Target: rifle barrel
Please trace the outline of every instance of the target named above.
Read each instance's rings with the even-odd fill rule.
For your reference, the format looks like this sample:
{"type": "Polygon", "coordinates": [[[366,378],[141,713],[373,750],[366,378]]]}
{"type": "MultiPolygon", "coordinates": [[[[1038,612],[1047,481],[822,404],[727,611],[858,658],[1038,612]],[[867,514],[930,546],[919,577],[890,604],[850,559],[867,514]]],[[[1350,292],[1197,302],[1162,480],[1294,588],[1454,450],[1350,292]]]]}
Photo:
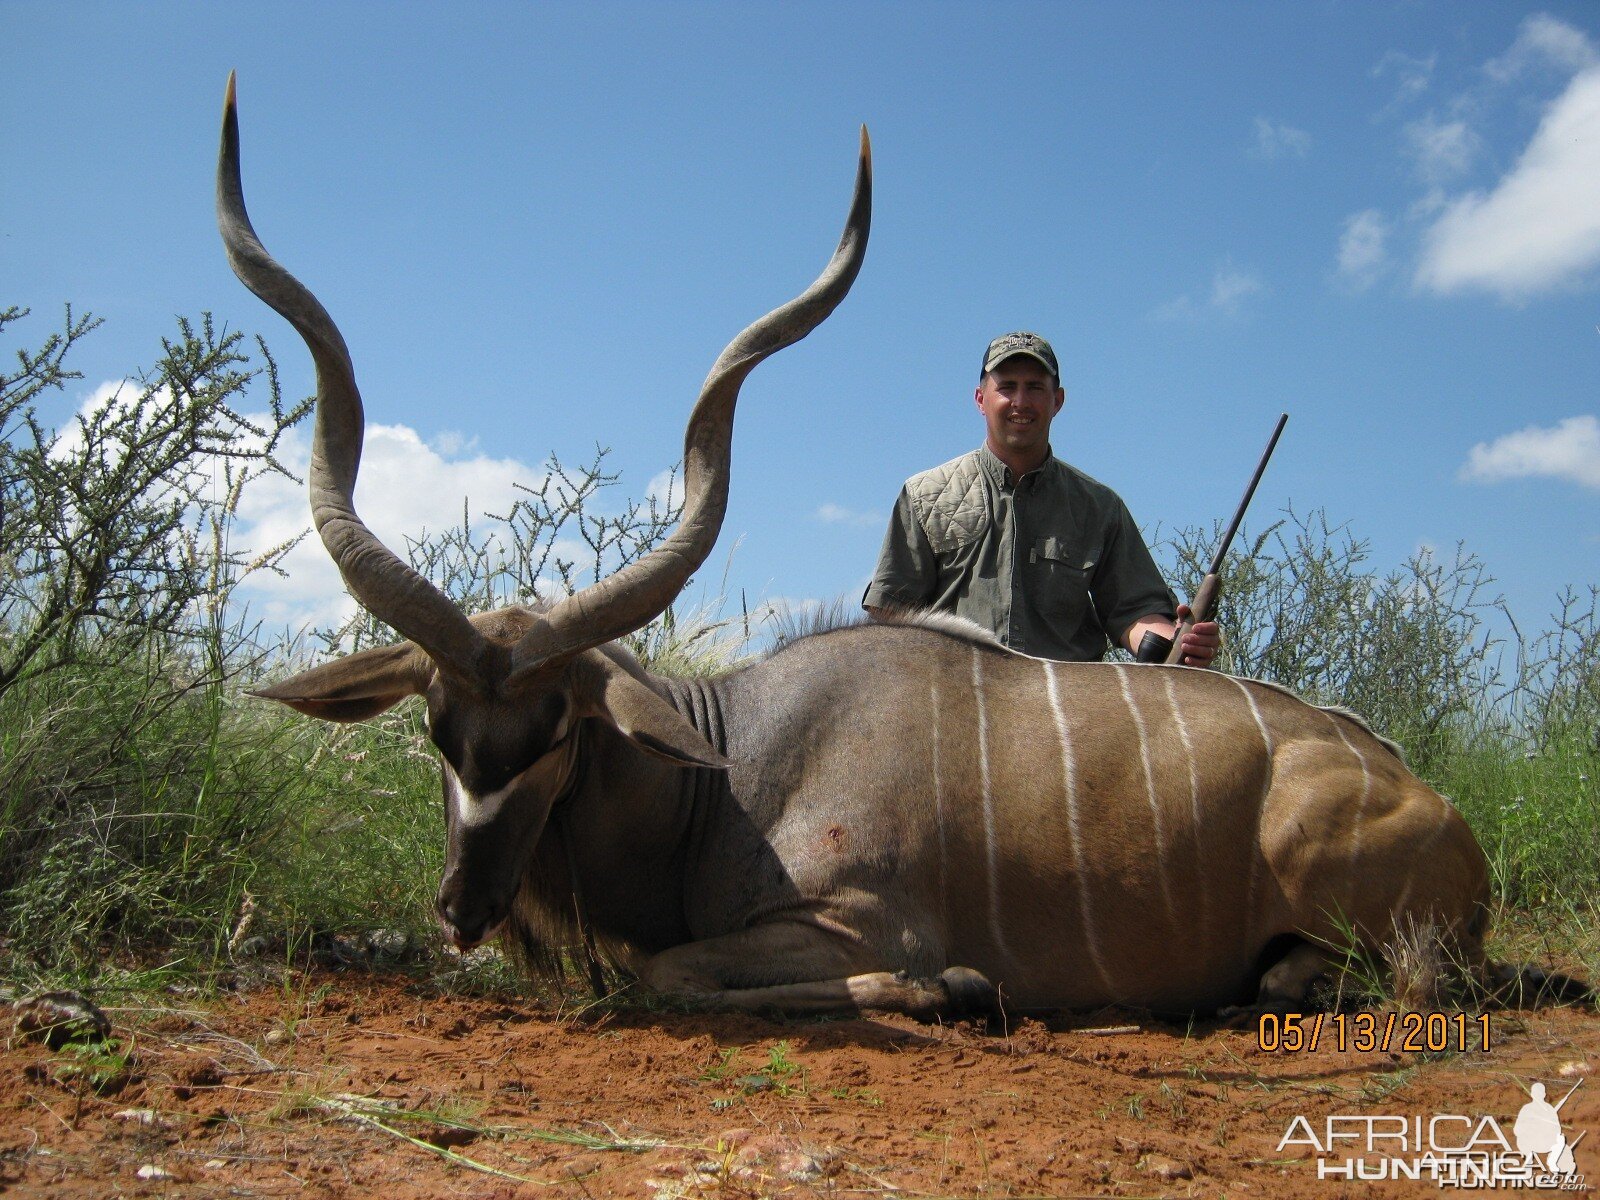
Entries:
{"type": "Polygon", "coordinates": [[[1256,489],[1288,419],[1288,413],[1282,413],[1277,423],[1255,471],[1244,493],[1241,501],[1212,561],[1209,574],[1219,574],[1226,556],[1256,489]]]}

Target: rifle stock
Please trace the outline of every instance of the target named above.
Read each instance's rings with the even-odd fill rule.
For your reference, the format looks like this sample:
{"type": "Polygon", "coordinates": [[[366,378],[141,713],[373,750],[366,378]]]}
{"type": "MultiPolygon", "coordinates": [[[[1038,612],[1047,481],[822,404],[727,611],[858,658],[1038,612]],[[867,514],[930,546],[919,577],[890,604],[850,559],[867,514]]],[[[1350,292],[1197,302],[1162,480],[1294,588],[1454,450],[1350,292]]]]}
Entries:
{"type": "Polygon", "coordinates": [[[1179,623],[1171,648],[1165,661],[1167,665],[1181,665],[1182,655],[1182,637],[1191,630],[1196,623],[1213,619],[1220,586],[1220,576],[1215,573],[1207,573],[1191,602],[1191,616],[1179,623]]]}

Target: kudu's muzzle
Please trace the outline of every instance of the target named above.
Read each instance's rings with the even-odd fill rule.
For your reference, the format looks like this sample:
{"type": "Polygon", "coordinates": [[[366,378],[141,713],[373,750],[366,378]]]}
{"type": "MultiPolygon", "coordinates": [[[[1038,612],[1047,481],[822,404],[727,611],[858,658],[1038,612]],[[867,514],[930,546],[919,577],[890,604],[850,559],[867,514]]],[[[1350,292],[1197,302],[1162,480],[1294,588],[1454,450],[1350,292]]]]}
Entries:
{"type": "Polygon", "coordinates": [[[436,908],[446,939],[459,950],[465,952],[493,938],[505,922],[509,909],[509,901],[499,902],[483,895],[481,886],[470,890],[466,885],[470,877],[468,873],[458,869],[447,873],[439,888],[436,900],[436,908]]]}

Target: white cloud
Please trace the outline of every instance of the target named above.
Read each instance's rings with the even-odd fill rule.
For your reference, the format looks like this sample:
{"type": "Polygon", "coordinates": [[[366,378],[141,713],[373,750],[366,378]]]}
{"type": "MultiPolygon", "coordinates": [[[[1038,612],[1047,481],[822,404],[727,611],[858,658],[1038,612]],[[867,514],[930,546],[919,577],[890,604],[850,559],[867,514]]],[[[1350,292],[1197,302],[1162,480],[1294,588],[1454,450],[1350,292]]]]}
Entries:
{"type": "Polygon", "coordinates": [[[865,527],[881,527],[888,519],[880,513],[857,511],[835,503],[829,502],[820,506],[814,514],[817,519],[825,523],[865,527]]]}
{"type": "MultiPolygon", "coordinates": [[[[140,385],[133,380],[117,379],[104,382],[93,389],[80,405],[74,419],[57,430],[58,437],[50,453],[51,458],[60,460],[80,450],[84,444],[82,421],[91,420],[96,413],[105,410],[116,415],[128,412],[135,407],[142,393],[140,385]]],[[[165,388],[152,392],[152,401],[157,404],[165,403],[170,397],[165,388]]]]}
{"type": "Polygon", "coordinates": [[[1258,115],[1254,120],[1255,140],[1250,150],[1251,156],[1269,161],[1284,157],[1306,158],[1311,144],[1311,136],[1307,131],[1258,115]]]}
{"type": "Polygon", "coordinates": [[[1391,109],[1405,104],[1419,96],[1429,88],[1437,60],[1436,53],[1424,58],[1413,57],[1391,49],[1370,72],[1374,78],[1394,77],[1397,81],[1395,95],[1390,105],[1391,109]]]}
{"type": "Polygon", "coordinates": [[[1600,98],[1599,65],[1582,71],[1547,109],[1532,140],[1510,172],[1489,192],[1472,192],[1448,203],[1424,236],[1423,255],[1415,276],[1418,286],[1443,294],[1469,289],[1487,290],[1512,300],[1581,280],[1600,260],[1600,98]]]}
{"type": "MultiPolygon", "coordinates": [[[[455,459],[426,444],[415,431],[405,426],[368,424],[354,500],[363,519],[385,545],[404,558],[407,536],[415,538],[459,525],[465,508],[477,522],[484,511],[507,512],[519,494],[513,484],[537,486],[545,471],[514,460],[479,455],[455,459]]],[[[333,625],[356,610],[320,540],[311,534],[282,560],[286,578],[262,572],[251,577],[238,593],[255,618],[264,620],[270,628],[333,625]]],[[[294,537],[311,524],[305,487],[281,476],[265,476],[244,490],[232,539],[233,549],[247,557],[294,537]]],[[[309,462],[310,429],[302,426],[288,432],[277,457],[303,479],[309,462]]]]}
{"type": "Polygon", "coordinates": [[[1534,14],[1523,21],[1516,40],[1506,54],[1487,63],[1484,68],[1490,78],[1501,83],[1509,82],[1538,66],[1549,66],[1566,73],[1576,72],[1600,62],[1600,56],[1585,33],[1548,14],[1534,14]]]}
{"type": "Polygon", "coordinates": [[[1214,271],[1209,294],[1205,300],[1199,302],[1190,294],[1184,294],[1157,307],[1152,314],[1156,319],[1164,321],[1193,321],[1216,315],[1235,317],[1240,315],[1245,300],[1254,295],[1265,294],[1268,290],[1263,280],[1254,273],[1237,267],[1230,261],[1226,261],[1214,271]]]}
{"type": "Polygon", "coordinates": [[[1408,149],[1415,159],[1417,172],[1426,184],[1439,185],[1456,180],[1467,173],[1483,149],[1483,140],[1463,119],[1441,122],[1430,113],[1404,127],[1404,135],[1408,149]]]}
{"type": "Polygon", "coordinates": [[[1451,201],[1447,194],[1442,188],[1431,188],[1411,202],[1406,213],[1408,220],[1419,223],[1431,219],[1448,207],[1451,201]]]}
{"type": "MultiPolygon", "coordinates": [[[[517,461],[462,453],[474,443],[458,434],[437,434],[432,447],[406,426],[368,424],[355,494],[357,510],[383,543],[404,558],[407,539],[459,526],[465,508],[477,523],[483,511],[507,512],[518,495],[514,482],[536,487],[546,472],[517,461]]],[[[248,577],[236,595],[270,628],[334,625],[353,614],[355,606],[318,538],[306,536],[280,562],[285,576],[260,571],[248,577]]],[[[263,474],[244,487],[230,535],[229,549],[246,561],[303,534],[310,526],[309,502],[304,485],[281,475],[263,474]]],[[[94,387],[78,409],[82,417],[104,408],[129,409],[138,401],[142,389],[130,380],[112,380],[94,387]]],[[[310,462],[310,423],[286,431],[275,456],[290,471],[304,480],[310,462]]],[[[75,421],[65,424],[53,453],[58,457],[82,447],[81,425],[75,421]]],[[[212,477],[211,494],[220,501],[224,492],[222,460],[194,464],[212,477]]],[[[265,414],[246,414],[245,421],[261,427],[270,423],[265,414]]]]}
{"type": "Polygon", "coordinates": [[[1350,285],[1358,289],[1370,287],[1383,272],[1387,264],[1387,240],[1390,230],[1388,221],[1378,209],[1368,209],[1347,218],[1340,240],[1338,260],[1338,272],[1350,285]]]}
{"type": "Polygon", "coordinates": [[[458,431],[447,430],[435,434],[428,442],[429,446],[444,458],[454,458],[477,449],[479,442],[477,435],[468,435],[458,431]]]}
{"type": "Polygon", "coordinates": [[[1570,481],[1589,488],[1600,489],[1600,422],[1593,414],[1568,418],[1549,428],[1532,426],[1473,447],[1458,474],[1463,481],[1492,482],[1515,478],[1544,477],[1570,481]]]}
{"type": "Polygon", "coordinates": [[[645,503],[653,500],[660,511],[667,511],[674,504],[681,504],[685,497],[682,474],[680,468],[674,467],[657,473],[648,483],[641,501],[645,503]]]}
{"type": "Polygon", "coordinates": [[[1236,268],[1230,263],[1219,268],[1213,277],[1211,299],[1212,307],[1230,315],[1236,315],[1243,301],[1247,298],[1265,291],[1265,285],[1259,277],[1252,273],[1236,268]]]}

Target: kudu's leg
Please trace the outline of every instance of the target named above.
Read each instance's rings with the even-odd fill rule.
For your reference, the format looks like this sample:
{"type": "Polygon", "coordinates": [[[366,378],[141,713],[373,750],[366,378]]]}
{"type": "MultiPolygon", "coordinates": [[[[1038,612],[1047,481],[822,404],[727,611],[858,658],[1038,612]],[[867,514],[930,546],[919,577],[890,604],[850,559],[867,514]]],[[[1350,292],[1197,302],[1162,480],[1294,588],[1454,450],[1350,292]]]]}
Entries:
{"type": "Polygon", "coordinates": [[[1340,962],[1325,949],[1302,940],[1270,968],[1263,973],[1254,1003],[1247,1006],[1231,1006],[1221,1009],[1217,1015],[1225,1020],[1239,1021],[1244,1018],[1254,1018],[1266,1013],[1282,1014],[1303,1009],[1311,987],[1318,978],[1338,971],[1340,962]]]}
{"type": "Polygon", "coordinates": [[[997,990],[978,972],[954,966],[931,978],[915,978],[904,972],[861,971],[861,948],[810,925],[788,923],[766,925],[669,949],[648,959],[638,971],[643,982],[657,991],[687,999],[698,1007],[798,1015],[897,1012],[925,1021],[998,1012],[997,990]],[[785,976],[796,981],[745,985],[748,981],[785,976]]]}

